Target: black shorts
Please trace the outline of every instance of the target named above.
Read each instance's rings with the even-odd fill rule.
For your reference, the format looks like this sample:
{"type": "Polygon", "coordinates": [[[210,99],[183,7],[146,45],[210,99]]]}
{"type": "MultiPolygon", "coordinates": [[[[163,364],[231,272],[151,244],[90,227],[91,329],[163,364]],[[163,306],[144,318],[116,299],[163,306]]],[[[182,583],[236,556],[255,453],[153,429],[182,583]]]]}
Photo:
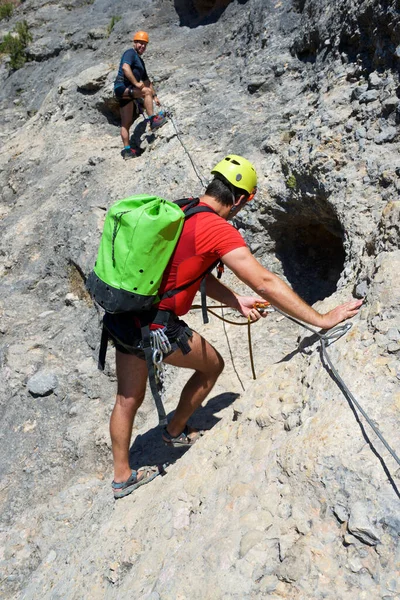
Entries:
{"type": "Polygon", "coordinates": [[[119,83],[119,84],[114,85],[114,94],[118,102],[120,107],[123,107],[134,101],[133,97],[131,98],[123,98],[123,95],[126,89],[128,89],[123,83],[119,83]]]}
{"type": "MultiPolygon", "coordinates": [[[[114,314],[106,313],[103,319],[103,323],[116,349],[125,354],[132,354],[144,360],[145,358],[140,326],[132,313],[126,313],[114,314]]],[[[171,352],[164,354],[164,358],[168,356],[180,348],[185,355],[190,351],[188,340],[192,338],[193,332],[185,322],[171,313],[169,317],[168,323],[164,331],[171,345],[171,352]]]]}

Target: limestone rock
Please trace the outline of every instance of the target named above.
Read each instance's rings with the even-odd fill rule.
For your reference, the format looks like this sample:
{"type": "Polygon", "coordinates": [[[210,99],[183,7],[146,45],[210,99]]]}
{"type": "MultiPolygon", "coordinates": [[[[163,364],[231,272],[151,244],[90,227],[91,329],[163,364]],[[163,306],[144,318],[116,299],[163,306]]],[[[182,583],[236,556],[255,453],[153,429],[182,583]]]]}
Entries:
{"type": "MultiPolygon", "coordinates": [[[[0,96],[0,301],[1,511],[2,515],[0,595],[8,600],[103,598],[269,600],[393,598],[397,596],[399,532],[398,505],[399,467],[362,419],[357,421],[342,390],[321,360],[319,337],[275,312],[250,327],[256,380],[252,378],[246,320],[227,308],[223,315],[241,326],[221,322],[213,316],[205,327],[197,309],[184,316],[188,323],[218,348],[227,365],[212,392],[193,417],[193,425],[210,429],[188,452],[163,447],[152,397],[148,391],[135,419],[130,455],[131,467],[168,463],[166,474],[115,503],[109,486],[113,478],[109,426],[116,391],[115,350],[109,347],[104,374],[96,370],[102,316],[85,293],[85,279],[93,267],[105,214],[112,202],[136,193],[155,194],[171,199],[200,195],[214,165],[229,151],[252,159],[258,173],[258,193],[233,222],[261,263],[292,286],[298,294],[324,314],[356,293],[365,301],[349,332],[327,348],[336,370],[391,445],[398,453],[400,260],[398,196],[400,189],[398,69],[399,17],[391,2],[307,0],[204,2],[161,0],[112,0],[29,0],[18,3],[11,18],[1,22],[2,37],[25,18],[32,34],[24,66],[12,71],[10,58],[2,57],[0,96]],[[119,106],[112,93],[121,54],[131,46],[131,33],[140,27],[150,32],[145,61],[163,107],[173,115],[165,126],[154,134],[140,115],[131,126],[131,140],[141,155],[129,164],[121,159],[119,106]]],[[[170,415],[191,373],[167,366],[165,404],[170,415]]],[[[227,270],[222,281],[247,296],[249,289],[227,270]]]]}
{"type": "Polygon", "coordinates": [[[27,383],[28,390],[32,395],[37,396],[46,396],[53,392],[58,385],[58,381],[56,375],[52,373],[44,371],[40,371],[30,378],[27,383]]]}

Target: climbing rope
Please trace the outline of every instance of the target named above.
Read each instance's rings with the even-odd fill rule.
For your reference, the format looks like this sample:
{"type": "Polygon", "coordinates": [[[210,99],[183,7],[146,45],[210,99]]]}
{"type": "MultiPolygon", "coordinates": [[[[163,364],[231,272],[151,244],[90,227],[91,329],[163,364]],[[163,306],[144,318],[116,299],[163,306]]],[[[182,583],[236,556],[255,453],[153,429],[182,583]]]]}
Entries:
{"type": "Polygon", "coordinates": [[[189,151],[183,141],[180,133],[176,124],[173,114],[172,109],[163,104],[164,108],[164,115],[169,118],[173,126],[179,141],[187,155],[191,163],[195,173],[199,180],[204,189],[208,183],[203,179],[199,170],[189,151]]]}
{"type": "MultiPolygon", "coordinates": [[[[246,326],[247,328],[249,355],[253,379],[256,380],[256,375],[253,354],[252,348],[251,329],[251,325],[255,323],[248,319],[244,322],[233,321],[226,318],[213,311],[216,309],[221,308],[219,309],[230,308],[225,305],[213,305],[212,307],[206,306],[207,312],[208,312],[225,323],[237,326],[246,326]]],[[[202,309],[202,305],[192,305],[191,309],[202,309]]],[[[244,391],[244,387],[234,365],[234,369],[244,391]]],[[[225,333],[228,343],[230,349],[229,342],[226,330],[224,329],[225,333]]]]}
{"type": "Polygon", "coordinates": [[[400,466],[400,459],[387,442],[379,430],[350,391],[341,377],[335,368],[327,352],[326,348],[331,344],[347,333],[351,329],[352,325],[348,323],[331,329],[323,333],[316,331],[307,325],[288,315],[282,311],[274,307],[276,311],[301,326],[311,331],[320,338],[322,360],[330,370],[339,387],[341,388],[343,392],[362,415],[375,433],[395,460],[400,466]]]}
{"type": "MultiPolygon", "coordinates": [[[[318,337],[320,342],[321,356],[323,364],[329,369],[338,386],[353,406],[357,408],[377,436],[395,460],[400,466],[400,459],[376,426],[348,388],[343,380],[335,368],[327,351],[327,347],[345,335],[353,326],[349,323],[339,325],[327,331],[317,331],[308,325],[287,314],[281,310],[274,306],[262,307],[259,305],[254,308],[270,312],[276,311],[293,322],[308,330],[318,337]]],[[[242,326],[247,325],[248,331],[249,354],[253,377],[256,380],[256,375],[254,365],[251,337],[251,324],[256,323],[249,320],[248,318],[246,322],[237,322],[225,319],[212,310],[218,308],[226,308],[226,306],[214,306],[210,309],[207,305],[207,311],[226,323],[242,326]]],[[[193,305],[192,308],[201,308],[201,305],[193,305]]]]}

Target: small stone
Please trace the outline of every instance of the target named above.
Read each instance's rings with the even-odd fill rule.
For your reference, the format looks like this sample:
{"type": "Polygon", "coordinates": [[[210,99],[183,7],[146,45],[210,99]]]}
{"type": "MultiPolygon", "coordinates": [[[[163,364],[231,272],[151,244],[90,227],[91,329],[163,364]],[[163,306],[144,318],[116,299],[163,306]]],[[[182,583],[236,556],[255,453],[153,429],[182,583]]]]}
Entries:
{"type": "Polygon", "coordinates": [[[368,90],[364,92],[359,96],[359,102],[367,104],[375,101],[379,98],[379,94],[377,90],[368,90]]]}
{"type": "Polygon", "coordinates": [[[382,104],[385,109],[390,112],[395,110],[398,106],[399,100],[396,96],[392,96],[384,100],[382,104]]]}
{"type": "Polygon", "coordinates": [[[359,501],[354,503],[352,507],[348,524],[348,531],[365,543],[372,546],[376,545],[380,541],[378,532],[371,522],[371,509],[370,504],[359,501]]]}
{"type": "Polygon", "coordinates": [[[399,352],[400,348],[400,342],[390,342],[387,347],[388,352],[392,354],[399,352]]]}
{"type": "Polygon", "coordinates": [[[78,296],[72,293],[68,293],[65,297],[65,304],[68,306],[72,306],[76,304],[79,300],[78,296]]]}
{"type": "Polygon", "coordinates": [[[390,340],[395,341],[400,341],[400,332],[397,328],[393,327],[391,329],[390,327],[387,333],[387,336],[390,340]]]}
{"type": "Polygon", "coordinates": [[[340,522],[342,523],[348,520],[348,512],[346,508],[342,505],[340,504],[336,504],[333,509],[333,512],[339,521],[340,522]]]}
{"type": "Polygon", "coordinates": [[[72,406],[69,411],[68,414],[70,417],[76,416],[78,415],[78,411],[77,406],[72,406]]]}
{"type": "Polygon", "coordinates": [[[369,83],[369,88],[372,89],[377,89],[381,87],[382,87],[382,82],[381,78],[377,75],[378,74],[374,72],[370,74],[368,79],[369,83]]]}
{"type": "Polygon", "coordinates": [[[355,139],[358,140],[366,137],[366,129],[363,127],[359,127],[361,128],[357,128],[355,132],[355,139]]]}
{"type": "Polygon", "coordinates": [[[363,93],[364,93],[368,90],[368,86],[366,85],[362,85],[357,87],[353,90],[351,99],[354,100],[359,100],[359,99],[363,93]]]}
{"type": "Polygon", "coordinates": [[[368,285],[367,281],[364,280],[357,285],[355,289],[355,294],[356,298],[364,298],[367,294],[368,289],[368,285]]]}
{"type": "Polygon", "coordinates": [[[393,141],[396,138],[397,134],[397,129],[394,127],[387,127],[380,133],[374,138],[375,143],[380,144],[393,141]]]}
{"type": "Polygon", "coordinates": [[[359,558],[360,557],[354,556],[348,562],[349,567],[352,572],[356,573],[360,571],[363,567],[362,563],[359,558]]]}
{"type": "Polygon", "coordinates": [[[48,395],[54,391],[58,384],[58,380],[55,374],[44,371],[39,371],[29,379],[27,383],[28,391],[34,396],[38,396],[42,397],[48,395]]]}
{"type": "Polygon", "coordinates": [[[343,541],[345,546],[355,545],[359,545],[360,544],[360,540],[354,536],[348,533],[346,533],[343,537],[343,541]]]}

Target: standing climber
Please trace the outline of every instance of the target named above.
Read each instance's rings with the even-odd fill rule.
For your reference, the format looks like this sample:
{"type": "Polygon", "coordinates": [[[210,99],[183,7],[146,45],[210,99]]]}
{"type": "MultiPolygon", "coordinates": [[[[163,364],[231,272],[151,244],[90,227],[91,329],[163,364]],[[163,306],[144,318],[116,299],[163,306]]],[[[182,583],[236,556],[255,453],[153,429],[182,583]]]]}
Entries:
{"type": "Polygon", "coordinates": [[[124,147],[122,154],[125,159],[133,158],[137,156],[137,151],[130,146],[129,131],[134,119],[135,105],[136,101],[143,105],[146,112],[150,120],[150,125],[152,132],[160,127],[166,122],[166,118],[160,114],[154,114],[154,102],[160,107],[160,102],[156,94],[152,83],[149,79],[142,56],[146,49],[149,39],[148,33],[141,31],[137,31],[133,37],[133,48],[129,49],[123,53],[120,64],[117,76],[114,83],[114,93],[119,102],[121,119],[121,136],[124,147]]]}
{"type": "MultiPolygon", "coordinates": [[[[189,311],[194,297],[200,286],[200,280],[193,281],[219,259],[243,282],[256,293],[256,297],[238,295],[209,273],[206,278],[207,295],[219,302],[235,309],[250,320],[255,322],[262,316],[254,304],[261,299],[266,300],[289,315],[320,328],[329,329],[356,314],[362,302],[358,300],[347,302],[324,314],[319,313],[300,298],[285,282],[262,266],[251,254],[239,232],[229,222],[256,194],[257,175],[252,164],[241,156],[229,155],[216,165],[212,171],[214,177],[199,200],[199,206],[208,207],[211,211],[197,213],[186,220],[174,253],[165,271],[159,294],[162,299],[148,319],[155,330],[163,322],[172,349],[164,354],[164,362],[170,365],[195,370],[183,388],[178,405],[171,419],[162,432],[162,440],[166,445],[174,447],[190,447],[203,433],[188,427],[187,421],[209,394],[223,369],[225,363],[219,352],[180,318],[189,311]],[[189,283],[187,288],[170,297],[163,294],[189,283]]],[[[130,313],[113,314],[105,313],[104,324],[116,346],[117,396],[110,423],[114,468],[113,492],[116,498],[125,496],[157,475],[157,469],[148,467],[133,472],[129,464],[129,450],[134,418],[144,399],[148,374],[141,343],[140,317],[130,313]]]]}

